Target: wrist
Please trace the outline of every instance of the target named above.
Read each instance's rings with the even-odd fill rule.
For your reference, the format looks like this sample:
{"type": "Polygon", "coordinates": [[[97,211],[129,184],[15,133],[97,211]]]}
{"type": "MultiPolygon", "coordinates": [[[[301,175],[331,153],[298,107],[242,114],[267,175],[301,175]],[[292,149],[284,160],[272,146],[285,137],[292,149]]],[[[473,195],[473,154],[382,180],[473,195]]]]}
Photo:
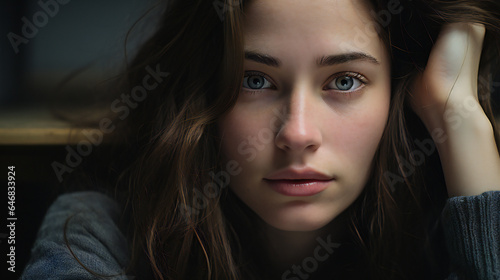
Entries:
{"type": "Polygon", "coordinates": [[[442,122],[441,126],[435,126],[431,132],[432,137],[436,143],[436,147],[440,156],[449,196],[467,196],[480,194],[487,191],[496,190],[500,190],[500,159],[494,136],[493,126],[482,110],[480,112],[475,111],[456,119],[451,122],[446,120],[442,122]]]}
{"type": "Polygon", "coordinates": [[[431,113],[429,112],[423,117],[421,119],[433,139],[437,145],[442,144],[449,139],[458,140],[463,137],[477,136],[479,138],[485,137],[488,138],[493,137],[493,128],[491,123],[479,103],[474,103],[470,102],[463,106],[450,105],[439,113],[431,113]]]}

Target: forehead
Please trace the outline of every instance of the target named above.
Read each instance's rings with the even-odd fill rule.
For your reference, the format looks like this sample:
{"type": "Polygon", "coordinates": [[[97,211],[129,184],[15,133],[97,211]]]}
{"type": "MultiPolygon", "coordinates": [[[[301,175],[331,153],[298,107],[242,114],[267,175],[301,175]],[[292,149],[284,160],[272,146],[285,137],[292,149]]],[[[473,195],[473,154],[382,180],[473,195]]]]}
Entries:
{"type": "Polygon", "coordinates": [[[316,56],[357,51],[368,53],[377,58],[382,58],[385,48],[375,29],[375,22],[370,14],[373,10],[367,1],[361,0],[254,0],[248,2],[244,12],[245,50],[257,50],[276,55],[307,50],[307,54],[316,56]]]}

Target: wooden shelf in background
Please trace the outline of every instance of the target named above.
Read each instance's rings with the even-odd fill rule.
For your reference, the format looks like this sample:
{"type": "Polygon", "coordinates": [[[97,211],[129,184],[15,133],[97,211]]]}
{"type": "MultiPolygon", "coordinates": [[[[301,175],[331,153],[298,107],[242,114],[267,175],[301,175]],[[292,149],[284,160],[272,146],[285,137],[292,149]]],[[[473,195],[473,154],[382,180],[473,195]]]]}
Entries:
{"type": "Polygon", "coordinates": [[[82,131],[96,128],[73,128],[70,123],[58,119],[51,114],[49,109],[39,108],[5,108],[0,110],[0,145],[66,145],[68,144],[73,145],[86,138],[82,133],[82,131]]]}

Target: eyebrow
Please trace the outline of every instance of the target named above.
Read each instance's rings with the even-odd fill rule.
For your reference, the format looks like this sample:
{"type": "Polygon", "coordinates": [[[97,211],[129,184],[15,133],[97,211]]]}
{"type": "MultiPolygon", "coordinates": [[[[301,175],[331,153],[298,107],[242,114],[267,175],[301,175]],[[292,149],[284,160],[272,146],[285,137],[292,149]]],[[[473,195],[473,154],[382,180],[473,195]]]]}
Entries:
{"type": "Polygon", "coordinates": [[[331,66],[333,65],[345,63],[353,61],[366,61],[377,65],[380,64],[376,58],[366,53],[360,52],[350,52],[352,53],[347,53],[336,55],[324,56],[317,60],[318,67],[319,66],[331,66]]]}
{"type": "Polygon", "coordinates": [[[282,63],[281,62],[280,60],[269,55],[265,54],[263,54],[251,51],[246,51],[244,52],[245,56],[245,60],[246,59],[250,60],[273,67],[280,67],[282,63]]]}
{"type": "MultiPolygon", "coordinates": [[[[351,53],[346,53],[335,55],[324,56],[316,60],[316,62],[319,67],[330,66],[341,64],[354,61],[366,61],[377,65],[381,63],[374,57],[366,53],[360,52],[349,52],[351,53]]],[[[244,51],[245,59],[251,60],[255,62],[267,65],[273,67],[280,67],[283,63],[278,59],[273,57],[267,54],[264,54],[252,51],[244,51]]]]}

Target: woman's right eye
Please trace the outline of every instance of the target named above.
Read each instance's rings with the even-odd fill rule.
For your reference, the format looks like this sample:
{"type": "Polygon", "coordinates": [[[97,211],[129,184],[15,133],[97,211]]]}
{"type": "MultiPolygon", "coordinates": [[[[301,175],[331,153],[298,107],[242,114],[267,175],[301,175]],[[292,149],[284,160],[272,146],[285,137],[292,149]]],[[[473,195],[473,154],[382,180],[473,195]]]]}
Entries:
{"type": "Polygon", "coordinates": [[[274,88],[274,86],[265,76],[265,75],[258,73],[249,73],[245,75],[243,79],[243,85],[242,83],[243,88],[250,90],[256,90],[274,88]]]}

